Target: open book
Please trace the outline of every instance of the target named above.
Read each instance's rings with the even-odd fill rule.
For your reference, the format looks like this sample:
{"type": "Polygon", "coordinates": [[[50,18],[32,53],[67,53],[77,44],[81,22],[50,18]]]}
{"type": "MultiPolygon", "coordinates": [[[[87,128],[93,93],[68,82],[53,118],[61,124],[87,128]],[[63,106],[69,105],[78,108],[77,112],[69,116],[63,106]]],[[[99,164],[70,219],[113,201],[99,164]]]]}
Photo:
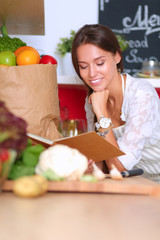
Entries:
{"type": "Polygon", "coordinates": [[[124,155],[124,153],[110,143],[106,141],[103,137],[99,136],[96,132],[92,131],[94,132],[89,132],[83,133],[73,137],[67,137],[55,140],[55,141],[50,140],[30,133],[27,134],[29,138],[33,140],[35,142],[42,144],[45,148],[52,146],[56,144],[63,144],[68,146],[72,148],[76,148],[77,149],[82,153],[89,159],[91,159],[95,161],[101,161],[115,157],[119,156],[124,155]]]}

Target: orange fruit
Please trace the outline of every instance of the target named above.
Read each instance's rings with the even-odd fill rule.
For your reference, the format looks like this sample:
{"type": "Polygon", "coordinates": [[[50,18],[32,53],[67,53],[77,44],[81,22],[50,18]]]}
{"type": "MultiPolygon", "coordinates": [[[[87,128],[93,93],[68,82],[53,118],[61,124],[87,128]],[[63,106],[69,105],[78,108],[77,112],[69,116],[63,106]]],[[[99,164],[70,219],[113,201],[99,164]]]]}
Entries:
{"type": "Polygon", "coordinates": [[[32,50],[24,50],[20,52],[17,56],[17,65],[23,65],[38,64],[39,62],[39,58],[36,53],[32,50]]]}
{"type": "Polygon", "coordinates": [[[25,50],[32,50],[34,53],[35,51],[35,53],[39,59],[40,62],[40,55],[38,51],[34,48],[30,46],[23,46],[21,47],[20,47],[17,49],[16,50],[14,53],[16,56],[17,57],[19,53],[20,53],[25,50]]]}

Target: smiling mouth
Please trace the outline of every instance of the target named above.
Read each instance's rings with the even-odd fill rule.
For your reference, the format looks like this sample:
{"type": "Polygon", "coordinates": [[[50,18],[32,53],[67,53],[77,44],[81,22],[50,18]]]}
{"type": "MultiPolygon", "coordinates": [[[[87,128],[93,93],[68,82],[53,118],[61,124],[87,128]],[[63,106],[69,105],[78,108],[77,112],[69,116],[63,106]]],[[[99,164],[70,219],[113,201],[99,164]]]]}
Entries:
{"type": "Polygon", "coordinates": [[[98,85],[101,81],[103,79],[96,79],[94,80],[90,80],[91,84],[94,85],[98,85]]]}

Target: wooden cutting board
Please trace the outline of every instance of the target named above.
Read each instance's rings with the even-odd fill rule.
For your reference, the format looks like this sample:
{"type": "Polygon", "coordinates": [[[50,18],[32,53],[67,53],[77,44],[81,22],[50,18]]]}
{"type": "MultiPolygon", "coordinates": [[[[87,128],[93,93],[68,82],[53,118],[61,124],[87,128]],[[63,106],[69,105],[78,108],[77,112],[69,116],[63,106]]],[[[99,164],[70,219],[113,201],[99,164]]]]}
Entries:
{"type": "MultiPolygon", "coordinates": [[[[124,178],[121,180],[115,180],[108,178],[105,179],[105,180],[94,183],[92,182],[70,181],[65,181],[57,182],[49,181],[48,190],[48,192],[68,192],[95,193],[105,193],[126,194],[130,194],[151,195],[160,195],[160,185],[154,182],[144,178],[141,176],[137,176],[133,177],[124,178]]],[[[12,191],[13,181],[6,181],[3,188],[3,191],[12,191]]]]}

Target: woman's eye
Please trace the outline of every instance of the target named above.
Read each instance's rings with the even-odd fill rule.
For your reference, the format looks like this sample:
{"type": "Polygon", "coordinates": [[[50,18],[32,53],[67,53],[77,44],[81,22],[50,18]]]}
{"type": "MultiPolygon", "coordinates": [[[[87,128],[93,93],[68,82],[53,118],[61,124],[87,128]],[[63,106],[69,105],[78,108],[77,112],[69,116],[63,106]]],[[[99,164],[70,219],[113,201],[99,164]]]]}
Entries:
{"type": "Polygon", "coordinates": [[[86,69],[88,67],[86,65],[84,66],[79,65],[79,68],[82,69],[86,69]]]}
{"type": "Polygon", "coordinates": [[[103,62],[99,63],[97,63],[97,66],[101,66],[105,63],[103,62]]]}

